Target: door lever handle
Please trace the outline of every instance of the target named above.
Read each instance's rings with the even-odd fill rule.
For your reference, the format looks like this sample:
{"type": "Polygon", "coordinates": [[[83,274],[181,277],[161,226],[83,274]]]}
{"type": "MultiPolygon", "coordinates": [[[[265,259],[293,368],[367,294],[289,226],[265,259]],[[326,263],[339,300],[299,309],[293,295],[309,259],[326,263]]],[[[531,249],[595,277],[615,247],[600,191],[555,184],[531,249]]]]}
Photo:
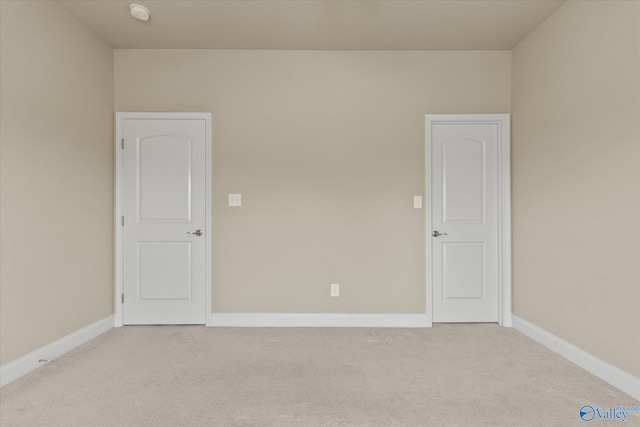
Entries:
{"type": "Polygon", "coordinates": [[[432,232],[432,236],[434,237],[445,236],[449,234],[447,233],[440,233],[439,231],[435,230],[432,232]]]}
{"type": "Polygon", "coordinates": [[[191,231],[187,232],[187,234],[198,236],[202,236],[203,233],[201,229],[197,229],[197,230],[193,232],[191,231]]]}

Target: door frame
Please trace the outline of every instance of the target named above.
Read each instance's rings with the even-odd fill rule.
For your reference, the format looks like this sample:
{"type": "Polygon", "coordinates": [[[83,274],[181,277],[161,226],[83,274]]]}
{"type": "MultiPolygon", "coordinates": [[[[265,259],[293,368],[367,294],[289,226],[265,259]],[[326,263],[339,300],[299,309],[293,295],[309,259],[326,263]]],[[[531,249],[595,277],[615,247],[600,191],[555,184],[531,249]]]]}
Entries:
{"type": "Polygon", "coordinates": [[[425,304],[428,328],[433,325],[433,288],[432,249],[433,237],[431,233],[433,228],[431,214],[432,208],[431,173],[432,125],[439,123],[472,123],[497,124],[499,128],[498,161],[498,278],[498,311],[499,324],[506,327],[512,327],[511,286],[511,210],[510,175],[510,114],[427,114],[426,118],[425,147],[425,196],[426,248],[426,300],[425,304]]]}
{"type": "Polygon", "coordinates": [[[211,130],[211,113],[167,112],[116,112],[116,128],[114,145],[115,153],[115,213],[114,218],[115,240],[115,255],[114,262],[115,266],[114,279],[114,327],[123,327],[123,305],[121,297],[124,285],[123,268],[124,260],[122,219],[124,208],[123,198],[124,194],[124,151],[122,147],[123,120],[127,119],[168,120],[168,119],[183,120],[196,119],[205,121],[205,181],[205,231],[204,235],[205,241],[205,326],[212,326],[211,277],[211,249],[212,233],[211,224],[212,220],[211,211],[211,130]]]}

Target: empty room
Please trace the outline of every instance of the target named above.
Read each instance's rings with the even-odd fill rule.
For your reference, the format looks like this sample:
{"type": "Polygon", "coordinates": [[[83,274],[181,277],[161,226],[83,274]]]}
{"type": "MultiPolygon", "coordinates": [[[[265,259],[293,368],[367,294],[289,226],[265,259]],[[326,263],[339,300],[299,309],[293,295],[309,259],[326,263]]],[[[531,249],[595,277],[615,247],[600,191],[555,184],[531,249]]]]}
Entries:
{"type": "Polygon", "coordinates": [[[0,0],[0,426],[531,426],[640,425],[640,1],[524,0],[130,0],[0,0]]]}

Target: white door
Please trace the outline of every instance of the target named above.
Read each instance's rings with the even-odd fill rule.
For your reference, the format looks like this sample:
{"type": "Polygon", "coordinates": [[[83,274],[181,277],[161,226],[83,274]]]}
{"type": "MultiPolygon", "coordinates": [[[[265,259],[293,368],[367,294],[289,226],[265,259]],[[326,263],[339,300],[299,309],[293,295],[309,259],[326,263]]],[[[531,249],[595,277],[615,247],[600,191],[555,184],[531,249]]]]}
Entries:
{"type": "Polygon", "coordinates": [[[502,122],[465,115],[457,117],[451,116],[438,120],[436,116],[430,116],[428,134],[430,138],[429,168],[431,172],[430,187],[430,241],[432,293],[432,304],[433,322],[498,322],[500,314],[500,291],[501,271],[500,240],[500,157],[501,139],[504,135],[502,122]]]}
{"type": "Polygon", "coordinates": [[[155,119],[123,118],[121,124],[123,151],[122,189],[123,195],[123,324],[204,324],[205,320],[206,230],[206,124],[205,119],[155,119]]]}

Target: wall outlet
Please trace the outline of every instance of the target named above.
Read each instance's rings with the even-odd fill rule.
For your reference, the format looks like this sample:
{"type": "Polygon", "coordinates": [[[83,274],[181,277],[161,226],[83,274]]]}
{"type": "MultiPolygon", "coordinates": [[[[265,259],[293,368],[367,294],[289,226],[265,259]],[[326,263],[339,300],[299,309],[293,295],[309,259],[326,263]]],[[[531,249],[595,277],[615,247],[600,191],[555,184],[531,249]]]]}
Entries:
{"type": "Polygon", "coordinates": [[[334,297],[338,297],[339,295],[339,289],[340,285],[338,284],[331,284],[331,296],[334,297]]]}

